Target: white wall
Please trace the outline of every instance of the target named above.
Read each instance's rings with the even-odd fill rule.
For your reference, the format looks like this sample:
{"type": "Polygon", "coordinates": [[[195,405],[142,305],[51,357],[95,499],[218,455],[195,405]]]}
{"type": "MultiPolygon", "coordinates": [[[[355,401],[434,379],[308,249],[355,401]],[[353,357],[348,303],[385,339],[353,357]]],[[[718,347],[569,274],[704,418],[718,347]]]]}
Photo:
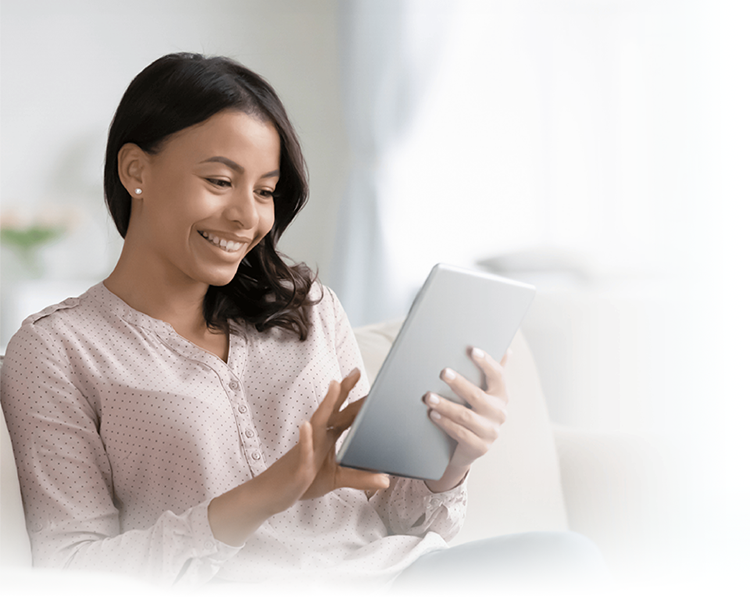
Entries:
{"type": "MultiPolygon", "coordinates": [[[[231,56],[267,78],[279,93],[301,138],[311,176],[311,200],[282,241],[282,251],[319,269],[326,280],[337,206],[343,186],[347,153],[340,108],[335,0],[130,0],[124,3],[110,0],[3,0],[0,27],[1,76],[0,119],[0,202],[5,218],[9,209],[46,210],[50,206],[75,206],[77,224],[66,239],[49,245],[43,252],[46,278],[86,283],[104,278],[112,267],[121,247],[119,236],[110,224],[103,202],[101,179],[108,124],[120,98],[132,78],[151,61],[168,52],[190,51],[231,56]]],[[[13,254],[3,247],[2,278],[6,311],[10,311],[8,292],[20,275],[13,254]]],[[[1,332],[3,345],[8,340],[10,324],[1,332]]]]}

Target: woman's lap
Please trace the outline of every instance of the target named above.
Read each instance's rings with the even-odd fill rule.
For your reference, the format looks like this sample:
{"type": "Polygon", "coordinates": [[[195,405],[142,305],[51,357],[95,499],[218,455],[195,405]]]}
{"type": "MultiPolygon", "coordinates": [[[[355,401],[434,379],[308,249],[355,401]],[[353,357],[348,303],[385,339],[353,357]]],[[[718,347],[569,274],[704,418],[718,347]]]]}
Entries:
{"type": "Polygon", "coordinates": [[[403,572],[395,581],[395,589],[422,585],[465,588],[469,585],[526,586],[538,587],[587,585],[604,583],[608,576],[607,568],[598,549],[588,538],[574,532],[532,532],[488,538],[429,553],[420,558],[403,572]]]}

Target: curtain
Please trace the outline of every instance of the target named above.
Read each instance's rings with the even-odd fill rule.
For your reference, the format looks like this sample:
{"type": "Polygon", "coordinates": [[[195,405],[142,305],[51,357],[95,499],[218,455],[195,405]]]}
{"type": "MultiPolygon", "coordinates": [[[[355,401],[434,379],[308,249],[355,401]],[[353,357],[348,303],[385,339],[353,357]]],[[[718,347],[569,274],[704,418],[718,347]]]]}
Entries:
{"type": "Polygon", "coordinates": [[[408,135],[439,64],[444,37],[453,2],[448,0],[343,0],[340,4],[340,48],[345,120],[352,158],[346,191],[340,206],[331,268],[332,286],[339,296],[353,325],[403,316],[403,306],[393,275],[396,258],[389,252],[386,242],[386,224],[383,217],[384,200],[390,192],[386,187],[396,151],[408,135]]]}
{"type": "Polygon", "coordinates": [[[706,167],[712,154],[706,140],[709,71],[704,4],[669,0],[580,2],[576,0],[463,0],[440,13],[432,3],[392,2],[350,2],[342,5],[343,77],[349,133],[354,157],[349,190],[342,202],[336,251],[339,279],[334,286],[356,324],[405,315],[410,299],[436,261],[472,267],[479,263],[535,284],[540,292],[524,327],[541,369],[553,417],[564,424],[592,427],[658,428],[675,419],[666,407],[664,367],[667,343],[691,312],[684,301],[665,311],[674,301],[664,279],[677,277],[700,263],[707,248],[696,222],[709,223],[705,194],[711,182],[706,167]]]}

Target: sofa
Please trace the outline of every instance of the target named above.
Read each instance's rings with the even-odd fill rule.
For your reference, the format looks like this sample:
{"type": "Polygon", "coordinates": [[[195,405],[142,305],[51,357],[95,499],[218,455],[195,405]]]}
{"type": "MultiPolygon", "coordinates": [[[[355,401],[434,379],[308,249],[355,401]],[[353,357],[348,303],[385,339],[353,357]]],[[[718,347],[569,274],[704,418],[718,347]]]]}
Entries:
{"type": "MultiPolygon", "coordinates": [[[[622,434],[585,432],[556,426],[550,422],[532,353],[522,334],[517,334],[511,346],[513,352],[506,369],[510,400],[508,419],[502,428],[501,435],[488,454],[474,464],[468,481],[470,499],[466,523],[459,535],[451,543],[456,544],[490,536],[528,531],[554,531],[573,530],[583,533],[598,544],[614,573],[632,570],[634,556],[643,561],[643,547],[652,546],[654,524],[660,521],[657,504],[661,474],[659,452],[643,438],[622,434]]],[[[0,428],[0,571],[6,573],[31,566],[31,554],[25,528],[21,498],[7,427],[3,418],[0,428]]],[[[401,325],[400,320],[355,329],[369,379],[374,379],[401,325]]]]}

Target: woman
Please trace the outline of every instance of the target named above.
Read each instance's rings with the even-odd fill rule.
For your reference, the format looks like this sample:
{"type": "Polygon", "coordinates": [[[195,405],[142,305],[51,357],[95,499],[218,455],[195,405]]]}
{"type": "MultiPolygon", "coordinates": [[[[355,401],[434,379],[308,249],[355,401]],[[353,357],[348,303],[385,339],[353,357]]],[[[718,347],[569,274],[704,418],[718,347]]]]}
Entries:
{"type": "Polygon", "coordinates": [[[339,468],[334,461],[335,442],[354,418],[367,389],[355,340],[339,301],[302,265],[287,265],[275,250],[279,238],[308,198],[305,168],[297,137],[274,90],[258,76],[231,60],[173,53],[154,62],[134,79],[120,103],[110,128],[105,165],[105,193],[110,212],[125,241],[119,261],[109,278],[82,295],[29,317],[9,345],[2,376],[2,400],[17,460],[35,565],[115,571],[166,583],[202,583],[215,578],[258,582],[292,577],[390,581],[424,554],[443,548],[460,527],[466,505],[465,479],[471,463],[488,449],[504,419],[507,400],[501,364],[477,350],[472,356],[485,375],[488,389],[480,390],[447,368],[442,377],[458,395],[471,401],[472,409],[426,395],[433,420],[459,442],[455,454],[440,481],[421,482],[339,468]]]}

